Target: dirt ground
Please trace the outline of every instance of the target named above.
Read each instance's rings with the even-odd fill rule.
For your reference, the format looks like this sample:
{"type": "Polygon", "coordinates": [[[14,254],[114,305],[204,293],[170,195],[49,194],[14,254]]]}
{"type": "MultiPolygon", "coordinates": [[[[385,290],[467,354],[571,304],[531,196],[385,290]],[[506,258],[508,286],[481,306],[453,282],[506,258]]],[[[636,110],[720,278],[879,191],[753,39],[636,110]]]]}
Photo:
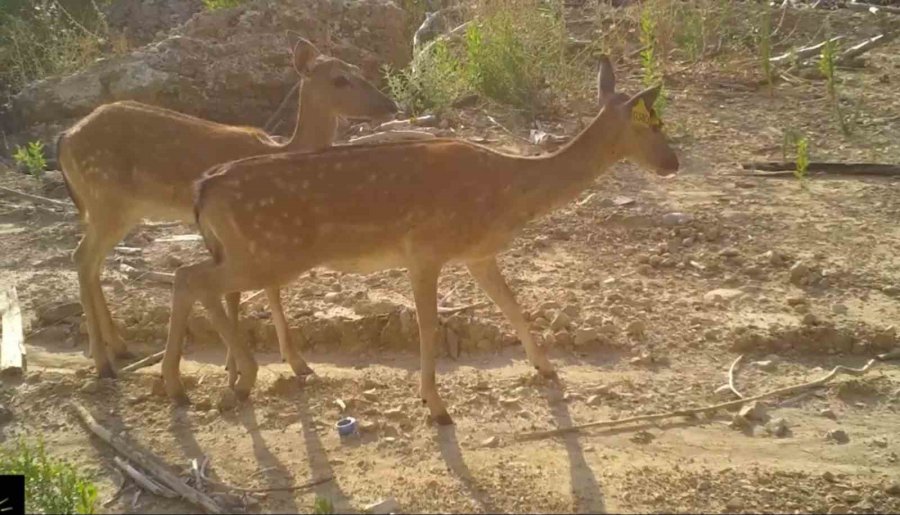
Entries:
{"type": "MultiPolygon", "coordinates": [[[[70,257],[81,233],[76,218],[59,210],[0,195],[0,283],[16,285],[26,319],[29,369],[23,381],[4,380],[0,402],[13,412],[0,438],[42,435],[50,452],[79,464],[97,481],[104,502],[116,492],[120,479],[108,446],[89,436],[69,410],[78,400],[100,420],[186,474],[191,459],[209,457],[212,477],[245,488],[279,487],[330,476],[332,480],[305,490],[248,495],[241,501],[253,512],[311,512],[316,495],[330,498],[338,511],[357,511],[374,502],[394,496],[403,512],[900,512],[900,370],[895,362],[878,363],[863,376],[841,376],[814,392],[766,400],[767,419],[734,427],[735,411],[524,442],[514,440],[519,433],[716,403],[733,398],[720,390],[732,361],[744,354],[736,375],[736,387],[746,396],[818,378],[837,365],[858,367],[877,354],[896,348],[900,308],[900,181],[894,178],[812,176],[804,188],[796,180],[737,177],[740,161],[780,159],[782,130],[789,126],[808,133],[813,160],[899,162],[900,104],[887,90],[900,82],[900,41],[868,53],[867,67],[842,72],[841,90],[857,120],[853,136],[843,136],[832,119],[821,81],[780,84],[773,96],[746,79],[708,69],[683,69],[673,74],[665,120],[683,167],[675,179],[659,178],[625,162],[615,166],[575,203],[530,225],[501,258],[502,267],[560,371],[561,387],[536,378],[509,326],[461,268],[446,268],[439,287],[445,306],[480,305],[445,318],[445,348],[438,365],[438,386],[457,425],[447,428],[434,427],[417,397],[418,359],[410,290],[400,269],[361,277],[315,270],[285,289],[285,304],[295,338],[317,375],[301,388],[280,359],[263,297],[245,303],[243,328],[263,366],[252,400],[231,410],[218,407],[225,381],[223,348],[196,306],[191,326],[192,337],[182,369],[194,404],[176,409],[156,389],[159,364],[108,382],[94,379],[78,310],[66,311],[78,298],[77,279],[70,257]],[[341,440],[333,424],[347,413],[361,421],[360,436],[341,440]]],[[[166,286],[140,277],[140,271],[170,271],[205,255],[200,244],[187,225],[140,227],[108,261],[102,280],[114,315],[133,350],[145,355],[162,349],[171,297],[166,286]]],[[[515,138],[474,111],[460,113],[443,131],[524,153],[540,150],[521,142],[528,129],[514,129],[515,138]]],[[[128,494],[105,505],[103,510],[173,513],[195,509],[182,501],[128,494]]],[[[59,174],[49,173],[41,183],[11,170],[1,170],[0,185],[65,201],[59,174]]],[[[570,137],[578,120],[595,114],[589,105],[546,125],[570,137]]],[[[618,71],[625,91],[636,91],[640,72],[633,66],[618,71]]]]}

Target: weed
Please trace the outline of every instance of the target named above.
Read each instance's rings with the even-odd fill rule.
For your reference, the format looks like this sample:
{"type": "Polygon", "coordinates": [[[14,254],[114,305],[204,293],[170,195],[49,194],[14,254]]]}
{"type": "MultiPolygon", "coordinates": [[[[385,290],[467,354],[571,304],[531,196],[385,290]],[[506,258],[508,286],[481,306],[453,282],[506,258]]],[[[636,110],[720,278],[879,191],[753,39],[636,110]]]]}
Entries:
{"type": "Polygon", "coordinates": [[[44,146],[41,141],[31,141],[25,147],[17,146],[13,157],[16,163],[25,168],[26,171],[37,178],[40,178],[42,174],[46,169],[46,160],[43,152],[44,146]]]}
{"type": "Polygon", "coordinates": [[[415,56],[414,61],[409,67],[396,71],[388,67],[382,68],[386,78],[388,89],[404,110],[416,116],[429,108],[439,112],[446,110],[468,88],[459,59],[452,55],[450,48],[444,41],[436,41],[431,47],[415,56]]]}
{"type": "MultiPolygon", "coordinates": [[[[642,48],[640,55],[641,64],[643,72],[643,81],[645,86],[650,86],[662,82],[662,74],[657,55],[656,17],[652,3],[648,2],[644,4],[640,14],[640,19],[639,23],[640,33],[639,37],[642,48]]],[[[665,92],[662,88],[653,107],[661,117],[666,104],[665,92]]]]}
{"type": "Polygon", "coordinates": [[[837,91],[836,78],[836,64],[835,59],[837,52],[838,42],[833,40],[829,39],[822,48],[819,63],[819,70],[826,79],[828,98],[842,132],[848,136],[850,132],[850,128],[845,119],[842,112],[837,91]]]}
{"type": "Polygon", "coordinates": [[[761,16],[760,25],[757,36],[758,40],[759,55],[761,66],[770,89],[773,87],[773,68],[770,60],[772,56],[771,36],[772,28],[772,11],[768,6],[764,6],[763,12],[761,16]]]}
{"type": "Polygon", "coordinates": [[[236,7],[244,2],[246,0],[203,0],[203,4],[206,10],[211,11],[236,7]]]}
{"type": "Polygon", "coordinates": [[[25,475],[26,493],[26,512],[31,513],[94,513],[97,497],[96,487],[71,465],[63,461],[56,460],[47,456],[42,441],[33,446],[20,439],[14,447],[6,446],[0,449],[0,474],[21,474],[25,475]]]}
{"type": "Polygon", "coordinates": [[[806,187],[806,183],[809,160],[809,155],[808,142],[807,138],[800,136],[796,142],[796,167],[794,171],[795,176],[801,184],[801,186],[806,187]]]}
{"type": "Polygon", "coordinates": [[[314,503],[313,509],[313,513],[317,515],[327,515],[335,513],[333,504],[331,500],[327,498],[316,496],[314,503]]]}

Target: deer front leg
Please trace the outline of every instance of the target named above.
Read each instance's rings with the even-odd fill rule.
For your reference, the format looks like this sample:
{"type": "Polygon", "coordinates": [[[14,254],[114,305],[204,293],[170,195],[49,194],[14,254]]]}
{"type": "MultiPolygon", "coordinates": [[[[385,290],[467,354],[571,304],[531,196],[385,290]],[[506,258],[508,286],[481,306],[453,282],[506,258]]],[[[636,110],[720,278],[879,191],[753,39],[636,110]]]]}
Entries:
{"type": "MultiPolygon", "coordinates": [[[[240,292],[236,291],[225,294],[226,313],[232,325],[234,331],[239,334],[240,292]]],[[[228,376],[228,386],[233,389],[238,377],[238,372],[234,357],[230,349],[226,347],[226,369],[228,376]]]]}
{"type": "Polygon", "coordinates": [[[420,358],[421,362],[420,379],[420,396],[429,409],[433,420],[442,425],[449,425],[454,423],[437,391],[435,370],[437,333],[438,329],[437,304],[437,282],[441,266],[429,265],[410,266],[409,273],[415,300],[420,339],[420,358]]]}
{"type": "Polygon", "coordinates": [[[558,377],[553,366],[548,359],[544,348],[539,345],[534,341],[529,326],[515,297],[502,275],[495,257],[467,263],[468,270],[477,283],[493,302],[499,307],[501,311],[514,328],[525,349],[528,359],[543,377],[554,379],[558,377]]]}

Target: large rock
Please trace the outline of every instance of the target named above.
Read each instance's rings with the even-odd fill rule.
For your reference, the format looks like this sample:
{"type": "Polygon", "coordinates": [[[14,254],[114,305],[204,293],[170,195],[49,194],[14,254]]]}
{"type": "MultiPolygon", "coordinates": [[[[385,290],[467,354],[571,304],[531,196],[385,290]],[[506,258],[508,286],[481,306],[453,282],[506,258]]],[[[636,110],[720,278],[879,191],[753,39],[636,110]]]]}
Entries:
{"type": "MultiPolygon", "coordinates": [[[[263,126],[297,80],[290,56],[293,38],[286,34],[289,29],[309,39],[324,52],[359,66],[369,79],[381,81],[381,65],[403,66],[410,58],[410,45],[406,38],[407,14],[390,0],[257,0],[232,9],[198,13],[163,39],[140,48],[129,54],[99,60],[77,73],[63,77],[52,77],[33,83],[13,97],[9,113],[3,113],[3,128],[15,143],[36,137],[51,143],[58,131],[67,127],[99,105],[118,100],[131,99],[161,106],[224,123],[263,126]]],[[[289,121],[294,116],[295,103],[281,115],[289,121]]],[[[293,123],[282,123],[280,132],[289,131],[293,123]]]]}

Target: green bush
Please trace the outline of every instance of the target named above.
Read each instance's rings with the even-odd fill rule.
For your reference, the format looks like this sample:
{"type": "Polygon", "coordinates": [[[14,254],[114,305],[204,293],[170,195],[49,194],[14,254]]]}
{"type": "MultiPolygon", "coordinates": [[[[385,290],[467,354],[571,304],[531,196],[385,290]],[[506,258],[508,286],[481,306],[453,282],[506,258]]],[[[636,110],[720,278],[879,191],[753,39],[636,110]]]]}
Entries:
{"type": "Polygon", "coordinates": [[[403,109],[416,115],[430,109],[440,112],[447,108],[468,89],[459,59],[451,54],[450,48],[444,41],[436,41],[433,45],[416,56],[412,64],[405,69],[394,71],[389,68],[384,69],[389,91],[403,109]]]}
{"type": "Polygon", "coordinates": [[[203,0],[204,7],[210,11],[235,7],[243,3],[246,0],[203,0]]]}
{"type": "Polygon", "coordinates": [[[24,167],[29,174],[39,178],[46,169],[46,162],[43,151],[44,146],[41,141],[32,141],[24,147],[20,146],[16,146],[16,151],[13,157],[16,163],[24,167]]]}
{"type": "Polygon", "coordinates": [[[25,475],[26,493],[26,512],[31,513],[94,513],[97,497],[96,487],[72,466],[64,461],[56,460],[47,456],[42,442],[32,445],[22,440],[13,445],[6,444],[0,450],[0,474],[21,474],[25,475]]]}

